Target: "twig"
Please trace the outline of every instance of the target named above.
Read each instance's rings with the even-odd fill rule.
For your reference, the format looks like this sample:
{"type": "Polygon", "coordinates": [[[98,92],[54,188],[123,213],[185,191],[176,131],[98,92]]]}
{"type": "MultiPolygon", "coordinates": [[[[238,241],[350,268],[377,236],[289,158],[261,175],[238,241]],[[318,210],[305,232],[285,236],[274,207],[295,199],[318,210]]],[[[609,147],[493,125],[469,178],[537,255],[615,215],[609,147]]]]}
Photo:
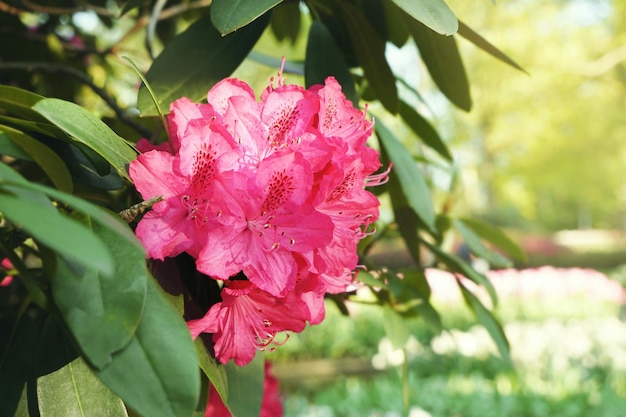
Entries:
{"type": "Polygon", "coordinates": [[[130,117],[119,107],[115,101],[106,91],[95,84],[88,75],[73,68],[59,64],[44,62],[10,62],[8,63],[0,63],[0,72],[10,70],[21,70],[29,72],[35,72],[58,73],[69,75],[75,77],[88,86],[98,95],[102,98],[105,102],[115,113],[120,120],[135,130],[143,136],[150,137],[152,132],[144,126],[138,123],[130,117]]]}

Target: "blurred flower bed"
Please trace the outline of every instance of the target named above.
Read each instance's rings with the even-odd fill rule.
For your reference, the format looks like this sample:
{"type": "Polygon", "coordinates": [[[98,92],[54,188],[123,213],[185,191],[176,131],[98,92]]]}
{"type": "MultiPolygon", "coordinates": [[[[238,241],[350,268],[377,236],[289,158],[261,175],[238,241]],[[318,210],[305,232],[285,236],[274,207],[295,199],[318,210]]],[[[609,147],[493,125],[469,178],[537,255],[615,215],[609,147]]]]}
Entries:
{"type": "Polygon", "coordinates": [[[432,286],[432,300],[444,314],[445,332],[437,335],[418,319],[407,322],[412,335],[403,350],[394,350],[385,335],[382,318],[367,306],[353,306],[353,317],[344,317],[331,307],[325,324],[293,337],[288,351],[285,345],[268,356],[280,366],[316,358],[330,358],[339,361],[346,358],[369,360],[376,373],[369,377],[342,375],[320,381],[308,380],[303,375],[297,383],[291,378],[282,381],[287,416],[401,416],[403,408],[400,369],[405,354],[409,364],[410,417],[546,416],[551,415],[568,417],[621,416],[626,408],[626,324],[619,317],[625,293],[619,282],[591,269],[542,267],[534,269],[490,271],[489,276],[500,297],[498,311],[510,342],[515,371],[511,371],[497,355],[494,343],[482,327],[474,325],[473,318],[463,305],[453,276],[439,271],[428,271],[427,276],[432,286]],[[334,340],[330,345],[323,341],[334,340]]]}

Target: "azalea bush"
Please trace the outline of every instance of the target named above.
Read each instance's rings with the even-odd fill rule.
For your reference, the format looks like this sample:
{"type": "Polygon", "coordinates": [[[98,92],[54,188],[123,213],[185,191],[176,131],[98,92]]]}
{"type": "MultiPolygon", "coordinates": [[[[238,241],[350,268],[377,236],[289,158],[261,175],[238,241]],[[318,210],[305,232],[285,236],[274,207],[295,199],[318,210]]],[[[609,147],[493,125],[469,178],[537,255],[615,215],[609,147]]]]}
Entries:
{"type": "Polygon", "coordinates": [[[458,33],[498,59],[517,67],[513,61],[458,19],[442,0],[414,3],[402,1],[172,1],[83,1],[77,9],[70,0],[46,6],[31,2],[4,4],[0,10],[3,35],[15,41],[0,50],[0,195],[2,271],[0,325],[0,409],[2,415],[70,414],[123,416],[280,415],[275,379],[260,350],[275,349],[293,334],[325,320],[325,300],[331,300],[347,315],[345,303],[360,288],[369,288],[373,302],[384,311],[388,336],[400,347],[407,341],[404,319],[422,317],[438,332],[442,327],[440,314],[431,303],[426,268],[438,267],[451,271],[466,303],[492,337],[504,362],[509,362],[509,346],[501,326],[491,309],[498,301],[490,280],[444,245],[449,234],[463,239],[473,254],[501,267],[510,264],[504,253],[519,259],[524,255],[503,233],[486,224],[452,214],[446,190],[435,190],[426,167],[452,163],[452,153],[419,108],[420,93],[397,76],[385,54],[387,45],[416,45],[424,65],[441,93],[462,110],[471,110],[470,90],[454,35],[458,33]],[[400,234],[415,264],[401,270],[372,263],[368,253],[389,234],[400,234]],[[233,74],[243,62],[271,68],[275,76],[259,91],[233,74]],[[278,45],[306,41],[303,60],[294,59],[279,49],[271,56],[256,49],[270,38],[278,45]],[[112,30],[97,35],[84,29],[89,16],[112,30]],[[403,124],[414,134],[405,141],[397,137],[392,126],[403,124]],[[133,91],[134,102],[123,109],[122,92],[133,91]],[[483,301],[469,281],[485,289],[490,301],[483,301]],[[120,71],[134,81],[125,87],[118,84],[120,71]],[[413,155],[414,143],[424,144],[423,155],[413,155]],[[145,47],[137,48],[136,33],[143,34],[145,47]],[[398,85],[406,86],[410,98],[400,96],[398,85]],[[108,108],[91,103],[96,95],[108,108]]]}

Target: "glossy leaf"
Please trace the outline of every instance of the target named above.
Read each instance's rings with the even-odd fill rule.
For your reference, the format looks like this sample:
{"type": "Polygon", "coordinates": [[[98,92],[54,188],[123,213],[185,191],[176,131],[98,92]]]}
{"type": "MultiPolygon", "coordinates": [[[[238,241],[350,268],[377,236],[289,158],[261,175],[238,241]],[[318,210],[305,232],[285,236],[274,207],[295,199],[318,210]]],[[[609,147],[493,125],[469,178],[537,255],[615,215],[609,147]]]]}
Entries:
{"type": "Polygon", "coordinates": [[[223,36],[235,31],[250,23],[281,2],[283,0],[213,0],[211,7],[211,20],[214,26],[223,36]]]}
{"type": "Polygon", "coordinates": [[[421,22],[427,27],[436,32],[443,35],[450,35],[456,33],[458,29],[458,22],[455,15],[443,0],[391,0],[413,18],[421,22]]]}
{"type": "MultiPolygon", "coordinates": [[[[119,217],[113,215],[101,208],[73,195],[67,194],[48,187],[26,181],[26,180],[6,165],[0,163],[0,177],[7,186],[20,188],[33,191],[39,194],[44,194],[58,201],[60,201],[91,217],[92,220],[113,231],[127,240],[137,250],[144,251],[143,247],[127,224],[123,223],[119,217]]],[[[0,182],[0,185],[4,184],[0,182]]]]}
{"type": "Polygon", "coordinates": [[[34,121],[44,121],[46,120],[31,109],[36,103],[44,98],[44,97],[23,89],[6,85],[0,85],[0,108],[7,110],[10,113],[29,119],[34,119],[34,121]]]}
{"type": "Polygon", "coordinates": [[[59,190],[66,192],[71,193],[73,189],[73,182],[69,171],[64,161],[53,151],[47,146],[25,133],[7,126],[0,125],[0,130],[4,132],[21,150],[29,156],[31,160],[37,164],[59,190]]]}
{"type": "Polygon", "coordinates": [[[401,100],[399,110],[399,114],[412,131],[420,137],[423,143],[439,153],[443,157],[452,162],[452,157],[446,145],[437,132],[427,120],[423,117],[412,107],[405,102],[401,100]]]}
{"type": "Polygon", "coordinates": [[[200,389],[200,380],[198,370],[198,363],[190,332],[178,312],[165,298],[153,279],[149,279],[144,310],[140,324],[133,338],[125,348],[113,355],[113,359],[110,365],[101,370],[94,370],[97,376],[131,408],[142,416],[159,417],[189,417],[197,405],[200,389]]]}
{"type": "Polygon", "coordinates": [[[232,361],[225,366],[228,383],[228,398],[223,401],[235,417],[259,416],[260,412],[263,395],[263,384],[265,376],[264,363],[264,358],[262,354],[257,354],[250,363],[243,367],[236,366],[232,361]]]}
{"type": "Polygon", "coordinates": [[[422,24],[414,20],[409,20],[409,29],[419,49],[421,57],[435,83],[444,95],[454,104],[461,109],[469,111],[472,105],[469,83],[465,71],[454,37],[437,34],[422,24]]]}
{"type": "Polygon", "coordinates": [[[70,416],[79,416],[124,417],[128,416],[123,402],[104,385],[92,372],[82,359],[78,358],[64,367],[54,372],[39,378],[37,382],[37,395],[41,417],[70,416]]]}
{"type": "MultiPolygon", "coordinates": [[[[154,61],[146,76],[154,92],[161,107],[167,112],[172,102],[184,96],[196,101],[205,98],[210,87],[233,72],[249,53],[268,23],[270,16],[264,16],[230,35],[222,37],[218,31],[212,26],[209,16],[205,16],[194,23],[184,32],[174,38],[154,61]]],[[[142,116],[154,116],[158,113],[146,88],[143,85],[140,89],[137,104],[142,116]]]]}
{"type": "Polygon", "coordinates": [[[58,256],[56,263],[56,269],[51,277],[51,289],[54,300],[67,325],[90,364],[96,368],[102,369],[110,363],[112,355],[126,346],[134,335],[141,320],[146,294],[147,269],[143,252],[123,237],[97,223],[91,225],[94,234],[101,238],[113,255],[115,270],[112,275],[101,274],[89,268],[80,268],[58,256]]]}
{"type": "Polygon", "coordinates": [[[396,114],[398,107],[398,93],[395,81],[395,77],[385,57],[385,41],[380,38],[362,11],[357,7],[346,1],[338,2],[340,14],[348,32],[353,51],[375,96],[389,112],[396,114]]]}
{"type": "Polygon", "coordinates": [[[91,149],[110,163],[116,170],[119,175],[130,180],[126,171],[126,166],[137,157],[136,151],[114,132],[103,122],[85,109],[73,103],[53,98],[45,98],[34,105],[33,109],[71,136],[76,141],[91,149]]]}
{"type": "Polygon", "coordinates": [[[508,56],[501,51],[479,34],[474,31],[462,22],[459,20],[459,25],[458,34],[462,36],[487,53],[507,64],[523,72],[528,73],[523,68],[508,56]]]}
{"type": "Polygon", "coordinates": [[[458,273],[480,285],[486,289],[489,295],[494,308],[497,304],[497,295],[493,286],[486,276],[478,272],[460,258],[457,256],[446,252],[440,248],[427,242],[424,242],[431,252],[437,256],[438,260],[444,264],[454,273],[458,273]]]}
{"type": "Polygon", "coordinates": [[[329,30],[321,21],[315,20],[312,24],[309,31],[305,63],[305,83],[307,88],[315,84],[324,84],[324,80],[329,76],[334,76],[342,86],[342,89],[347,98],[350,99],[355,106],[359,106],[359,101],[351,74],[344,59],[329,30]]]}
{"type": "MultiPolygon", "coordinates": [[[[45,204],[39,204],[28,199],[22,194],[17,196],[5,193],[0,200],[0,210],[7,219],[30,234],[37,241],[80,264],[85,267],[91,267],[108,276],[113,273],[113,260],[109,251],[102,241],[83,225],[58,212],[49,201],[45,204]]],[[[0,183],[0,187],[4,184],[0,183]]]]}
{"type": "Polygon", "coordinates": [[[461,218],[460,221],[478,235],[482,238],[503,250],[510,256],[520,261],[525,261],[527,258],[525,253],[521,247],[512,240],[501,230],[478,220],[467,218],[461,218]]]}
{"type": "Polygon", "coordinates": [[[426,181],[417,164],[413,159],[410,154],[387,127],[377,119],[375,129],[381,143],[389,157],[393,165],[391,175],[396,175],[404,195],[410,207],[429,229],[432,233],[436,232],[435,223],[435,215],[430,190],[426,181]]]}
{"type": "Polygon", "coordinates": [[[466,303],[475,314],[479,322],[483,325],[494,341],[501,356],[509,366],[512,366],[512,361],[510,355],[510,346],[501,324],[499,322],[493,315],[480,301],[475,295],[464,286],[461,281],[456,280],[461,290],[464,299],[466,303]]]}
{"type": "Polygon", "coordinates": [[[457,231],[458,231],[469,248],[475,255],[485,260],[493,267],[500,268],[513,266],[512,265],[511,261],[504,257],[500,254],[487,248],[482,242],[479,236],[472,231],[469,227],[467,227],[463,221],[456,219],[453,222],[457,231]]]}

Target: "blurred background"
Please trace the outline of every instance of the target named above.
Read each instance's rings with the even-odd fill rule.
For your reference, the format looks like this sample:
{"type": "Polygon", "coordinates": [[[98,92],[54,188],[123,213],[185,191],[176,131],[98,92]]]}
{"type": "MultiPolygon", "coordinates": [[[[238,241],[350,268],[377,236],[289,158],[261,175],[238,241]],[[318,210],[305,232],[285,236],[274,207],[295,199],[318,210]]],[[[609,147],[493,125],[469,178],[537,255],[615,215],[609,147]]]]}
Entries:
{"type": "MultiPolygon", "coordinates": [[[[467,258],[488,274],[501,300],[494,308],[510,341],[513,369],[499,357],[493,341],[467,309],[451,276],[441,271],[427,270],[433,304],[441,313],[446,331],[440,333],[418,318],[395,324],[394,315],[371,305],[372,294],[360,289],[355,300],[347,303],[348,317],[329,298],[325,322],[289,337],[289,342],[266,354],[280,382],[287,416],[474,417],[603,417],[626,416],[626,327],[624,306],[626,277],[626,0],[512,0],[472,2],[451,0],[447,2],[459,17],[525,69],[520,71],[493,59],[459,36],[458,43],[472,90],[473,106],[468,114],[453,108],[433,84],[412,44],[400,49],[387,45],[387,56],[398,76],[421,92],[421,101],[400,86],[400,94],[426,114],[454,155],[451,163],[427,147],[417,151],[425,161],[436,204],[457,215],[478,218],[501,228],[525,250],[527,258],[504,270],[494,270],[481,259],[467,258]],[[404,341],[401,349],[389,333],[404,341]]],[[[98,88],[109,91],[120,109],[133,109],[139,83],[136,74],[118,57],[122,51],[145,70],[150,63],[141,33],[132,31],[133,19],[105,20],[90,12],[78,12],[51,19],[43,5],[37,12],[19,15],[21,20],[40,27],[53,23],[65,44],[50,36],[40,40],[47,59],[70,54],[98,88]]],[[[255,47],[256,59],[246,60],[234,74],[260,90],[277,68],[263,64],[261,57],[285,55],[291,63],[305,59],[306,36],[279,41],[268,30],[255,47]]],[[[74,100],[101,117],[132,141],[141,136],[122,124],[94,88],[71,78],[65,83],[48,83],[42,76],[38,93],[74,100]]],[[[384,245],[377,245],[373,258],[394,267],[411,266],[412,260],[391,232],[384,245]]],[[[22,60],[38,51],[23,48],[4,35],[0,44],[0,75],[6,74],[6,62],[22,60]]],[[[187,23],[184,14],[175,23],[166,20],[156,28],[160,36],[169,37],[187,23]]],[[[397,119],[384,119],[400,139],[410,133],[397,119]]],[[[0,0],[0,29],[7,30],[9,3],[0,0]]],[[[288,83],[302,83],[301,75],[287,74],[288,83]]],[[[463,249],[453,237],[448,244],[464,256],[463,249]]],[[[390,216],[388,202],[383,200],[381,217],[390,216]]],[[[155,38],[154,55],[162,48],[155,38]]],[[[30,41],[39,35],[33,30],[30,41]]]]}

